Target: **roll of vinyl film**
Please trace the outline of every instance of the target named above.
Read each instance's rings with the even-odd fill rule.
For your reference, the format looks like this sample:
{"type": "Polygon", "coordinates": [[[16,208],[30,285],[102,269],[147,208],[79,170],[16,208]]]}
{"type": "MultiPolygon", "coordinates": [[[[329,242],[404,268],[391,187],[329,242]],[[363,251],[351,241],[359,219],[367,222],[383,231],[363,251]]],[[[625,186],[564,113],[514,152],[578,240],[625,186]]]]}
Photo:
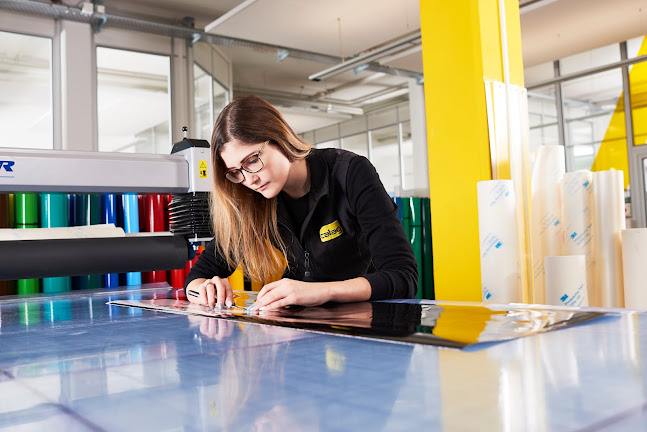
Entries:
{"type": "MultiPolygon", "coordinates": [[[[21,229],[38,228],[38,195],[35,193],[15,193],[15,214],[16,228],[21,229]]],[[[17,291],[19,295],[38,293],[40,289],[40,279],[22,279],[17,281],[17,291]]]]}
{"type": "MultiPolygon", "coordinates": [[[[116,194],[101,194],[101,223],[108,224],[113,224],[117,227],[117,198],[116,194]]],[[[104,286],[107,288],[119,287],[119,273],[110,273],[104,275],[104,286]]]]}
{"type": "MultiPolygon", "coordinates": [[[[124,231],[127,233],[135,233],[139,232],[139,217],[138,198],[137,194],[131,193],[126,193],[122,195],[122,204],[124,215],[124,231]]],[[[141,285],[142,281],[141,272],[131,272],[126,274],[126,285],[130,286],[135,285],[141,285]]]]}
{"type": "MultiPolygon", "coordinates": [[[[40,193],[40,224],[41,228],[48,228],[69,227],[69,218],[68,199],[67,194],[61,193],[40,193]]],[[[71,277],[56,277],[52,278],[42,278],[42,293],[51,293],[66,292],[71,290],[71,277]]]]}
{"type": "Polygon", "coordinates": [[[546,303],[550,305],[579,307],[582,306],[588,306],[588,298],[586,282],[586,261],[584,255],[573,255],[569,256],[553,256],[545,257],[546,303]]]}

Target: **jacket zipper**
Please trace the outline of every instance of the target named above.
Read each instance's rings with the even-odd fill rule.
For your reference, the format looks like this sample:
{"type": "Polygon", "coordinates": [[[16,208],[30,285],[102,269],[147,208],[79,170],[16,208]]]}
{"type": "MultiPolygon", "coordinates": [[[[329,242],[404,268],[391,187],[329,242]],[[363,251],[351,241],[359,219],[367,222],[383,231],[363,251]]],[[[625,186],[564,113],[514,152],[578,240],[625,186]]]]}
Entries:
{"type": "Polygon", "coordinates": [[[310,253],[307,251],[305,249],[301,243],[299,239],[290,228],[291,227],[287,226],[284,222],[278,221],[279,224],[284,226],[293,236],[295,238],[301,249],[304,253],[304,276],[308,278],[311,274],[310,269],[310,253]]]}
{"type": "Polygon", "coordinates": [[[305,276],[308,277],[310,276],[310,270],[309,272],[310,262],[309,255],[310,255],[308,251],[304,251],[305,261],[305,276]]]}

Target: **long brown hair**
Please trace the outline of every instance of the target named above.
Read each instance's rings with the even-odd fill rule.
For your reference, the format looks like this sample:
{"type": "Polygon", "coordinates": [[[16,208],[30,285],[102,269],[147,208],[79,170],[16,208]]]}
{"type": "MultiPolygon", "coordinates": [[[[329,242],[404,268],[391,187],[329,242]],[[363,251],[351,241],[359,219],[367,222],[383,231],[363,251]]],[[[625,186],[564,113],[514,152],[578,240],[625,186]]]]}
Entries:
{"type": "Polygon", "coordinates": [[[277,198],[268,199],[241,184],[234,184],[225,178],[226,166],[221,157],[221,152],[225,144],[235,139],[244,143],[255,144],[266,141],[277,146],[290,162],[305,158],[313,147],[295,133],[276,109],[264,100],[252,95],[243,95],[235,98],[225,107],[216,120],[211,141],[213,174],[213,183],[211,199],[211,206],[216,248],[216,252],[226,259],[231,268],[241,267],[244,274],[251,279],[265,283],[270,281],[280,275],[286,263],[286,247],[279,233],[277,223],[277,198]]]}

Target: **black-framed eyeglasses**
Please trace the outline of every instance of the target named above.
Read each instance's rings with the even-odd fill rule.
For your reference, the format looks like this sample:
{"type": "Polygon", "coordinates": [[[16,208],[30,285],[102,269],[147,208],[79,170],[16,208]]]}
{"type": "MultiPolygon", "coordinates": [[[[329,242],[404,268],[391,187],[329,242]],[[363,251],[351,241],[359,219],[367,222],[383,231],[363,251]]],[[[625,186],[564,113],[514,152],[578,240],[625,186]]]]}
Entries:
{"type": "Polygon", "coordinates": [[[240,168],[230,169],[225,174],[225,178],[230,181],[234,183],[240,183],[244,181],[245,177],[243,171],[251,173],[256,173],[263,169],[264,165],[263,161],[260,157],[261,152],[269,142],[268,139],[257,153],[251,155],[244,160],[240,168]]]}

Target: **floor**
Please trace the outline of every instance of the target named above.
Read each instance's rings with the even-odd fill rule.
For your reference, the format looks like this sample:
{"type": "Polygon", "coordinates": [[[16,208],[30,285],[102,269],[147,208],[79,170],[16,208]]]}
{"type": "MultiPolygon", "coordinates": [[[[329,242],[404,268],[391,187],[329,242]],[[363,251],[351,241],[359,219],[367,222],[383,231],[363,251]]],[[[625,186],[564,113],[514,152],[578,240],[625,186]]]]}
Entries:
{"type": "Polygon", "coordinates": [[[198,316],[179,315],[105,304],[111,300],[173,298],[177,294],[172,288],[151,285],[140,289],[86,292],[55,296],[0,300],[0,430],[23,431],[127,431],[131,430],[182,431],[212,430],[307,431],[403,430],[492,431],[636,431],[647,430],[647,315],[628,311],[607,311],[606,315],[576,326],[496,344],[475,345],[463,350],[418,344],[397,343],[198,316]]]}

